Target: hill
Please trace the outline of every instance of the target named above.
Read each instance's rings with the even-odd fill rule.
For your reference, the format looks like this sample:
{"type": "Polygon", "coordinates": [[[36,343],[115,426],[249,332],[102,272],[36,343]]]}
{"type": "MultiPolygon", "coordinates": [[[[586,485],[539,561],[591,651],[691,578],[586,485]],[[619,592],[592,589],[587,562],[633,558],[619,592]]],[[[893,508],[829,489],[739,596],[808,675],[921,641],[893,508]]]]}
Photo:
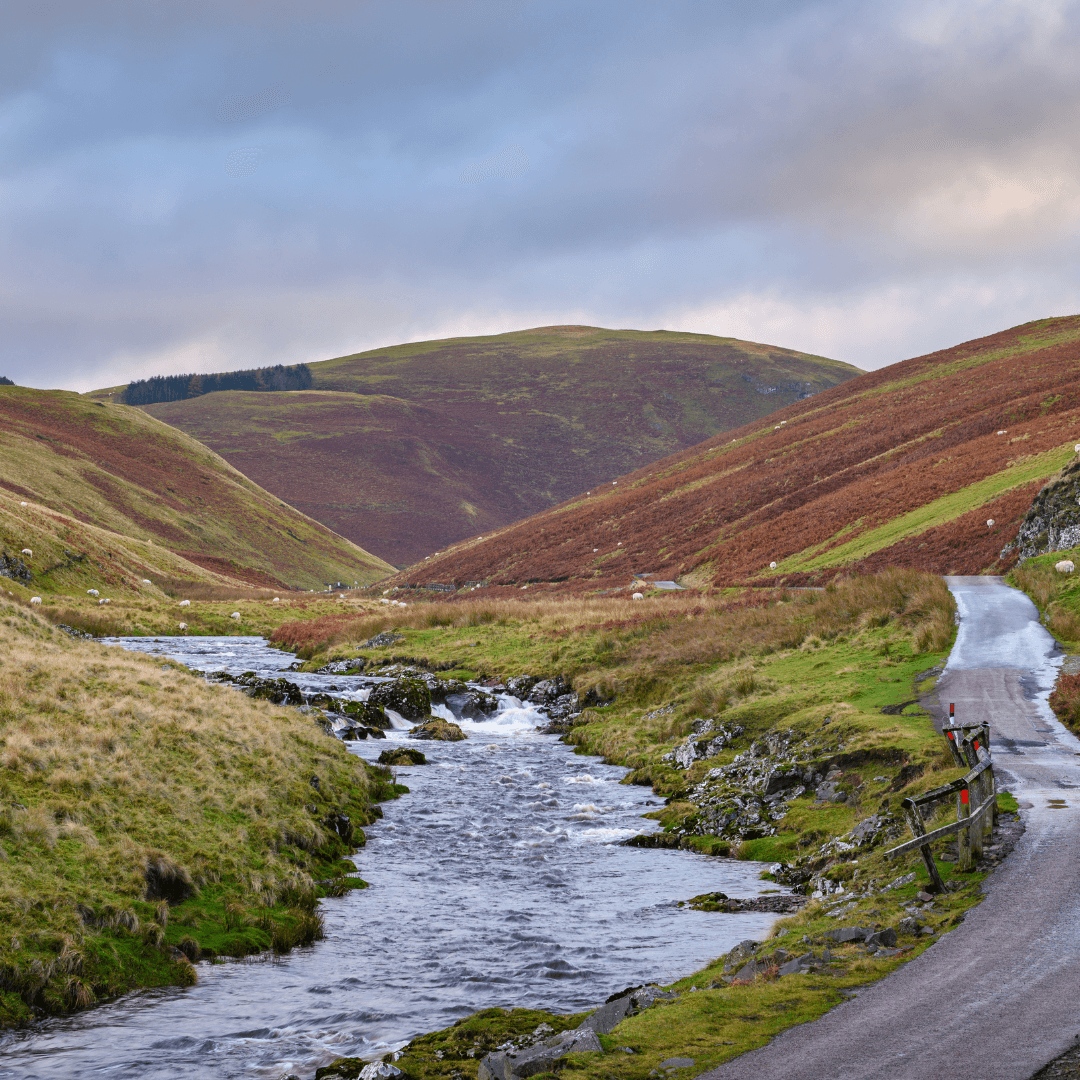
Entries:
{"type": "Polygon", "coordinates": [[[283,587],[315,587],[332,580],[372,582],[393,568],[267,493],[198,441],[132,407],[98,403],[73,393],[2,386],[0,400],[0,549],[29,566],[36,592],[65,592],[83,585],[132,587],[145,576],[157,581],[165,577],[283,587]],[[25,547],[34,552],[28,563],[18,555],[25,547]]]}
{"type": "MultiPolygon", "coordinates": [[[[857,376],[858,368],[778,347],[698,334],[612,330],[563,325],[492,336],[411,343],[310,364],[311,391],[267,393],[223,392],[144,406],[147,412],[199,439],[268,490],[364,547],[401,566],[466,537],[489,531],[545,509],[585,489],[857,376]]],[[[90,395],[99,401],[121,392],[114,388],[90,395]]]]}
{"type": "Polygon", "coordinates": [[[464,543],[413,568],[397,580],[409,583],[487,581],[504,587],[546,582],[574,591],[624,588],[638,574],[714,586],[820,583],[842,568],[872,570],[891,565],[962,574],[1001,569],[1017,556],[1002,554],[1043,483],[1073,458],[1080,431],[1080,316],[1038,321],[866,374],[686,451],[668,457],[492,535],[464,543]]]}

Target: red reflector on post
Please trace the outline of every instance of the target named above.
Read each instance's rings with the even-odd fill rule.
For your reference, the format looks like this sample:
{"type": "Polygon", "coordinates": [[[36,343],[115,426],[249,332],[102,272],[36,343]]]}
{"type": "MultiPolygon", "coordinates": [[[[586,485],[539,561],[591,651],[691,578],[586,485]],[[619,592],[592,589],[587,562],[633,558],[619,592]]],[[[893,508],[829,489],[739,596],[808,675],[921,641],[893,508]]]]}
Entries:
{"type": "Polygon", "coordinates": [[[955,713],[955,705],[954,703],[950,703],[950,717],[954,717],[955,713]]]}
{"type": "Polygon", "coordinates": [[[978,749],[979,748],[979,744],[978,740],[974,740],[973,745],[974,749],[978,749]]]}
{"type": "Polygon", "coordinates": [[[961,803],[965,805],[969,803],[969,791],[966,789],[962,789],[960,795],[961,803]]]}
{"type": "Polygon", "coordinates": [[[947,734],[947,736],[950,740],[955,741],[955,736],[953,732],[949,731],[947,734]]]}

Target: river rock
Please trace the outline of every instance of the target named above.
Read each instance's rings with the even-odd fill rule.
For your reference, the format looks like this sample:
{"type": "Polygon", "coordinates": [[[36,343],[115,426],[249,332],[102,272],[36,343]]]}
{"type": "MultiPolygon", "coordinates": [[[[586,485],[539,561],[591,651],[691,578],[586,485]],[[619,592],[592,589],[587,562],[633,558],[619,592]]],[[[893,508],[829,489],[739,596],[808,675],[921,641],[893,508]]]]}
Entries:
{"type": "Polygon", "coordinates": [[[401,1070],[395,1066],[385,1062],[369,1062],[361,1058],[342,1057],[315,1071],[315,1080],[376,1080],[381,1077],[393,1077],[401,1075],[401,1070]]]}
{"type": "Polygon", "coordinates": [[[368,700],[369,704],[391,709],[398,713],[407,720],[421,720],[431,714],[431,695],[429,689],[423,680],[415,676],[408,675],[399,677],[389,682],[377,684],[372,690],[368,700]]]}
{"type": "Polygon", "coordinates": [[[534,1075],[555,1071],[556,1064],[569,1053],[602,1052],[602,1046],[595,1031],[585,1028],[581,1028],[559,1034],[520,1051],[494,1052],[481,1060],[478,1070],[478,1080],[523,1080],[534,1075]]]}
{"type": "Polygon", "coordinates": [[[480,689],[468,687],[461,683],[464,689],[447,694],[444,699],[445,703],[457,717],[475,720],[481,720],[498,710],[498,700],[494,695],[480,689]]]}
{"type": "Polygon", "coordinates": [[[274,704],[299,706],[304,704],[304,697],[297,685],[283,678],[272,679],[259,677],[254,671],[245,672],[238,676],[233,676],[223,670],[209,676],[215,681],[232,683],[242,689],[245,694],[258,700],[267,700],[274,704]]]}
{"type": "Polygon", "coordinates": [[[466,735],[458,725],[439,718],[432,718],[426,722],[411,729],[409,733],[410,738],[426,740],[447,741],[460,741],[466,739],[466,735]]]}
{"type": "Polygon", "coordinates": [[[364,702],[351,701],[339,704],[342,712],[357,724],[365,727],[382,729],[383,731],[390,730],[392,726],[390,719],[380,705],[370,701],[364,702]]]}
{"type": "Polygon", "coordinates": [[[505,687],[507,692],[513,696],[523,700],[527,699],[530,691],[541,680],[537,677],[522,675],[512,677],[506,681],[505,687]]]}
{"type": "Polygon", "coordinates": [[[350,844],[353,837],[353,827],[350,819],[347,815],[340,813],[333,813],[326,816],[323,820],[323,825],[345,843],[350,844]]]}
{"type": "Polygon", "coordinates": [[[427,763],[426,757],[421,751],[406,747],[396,747],[382,752],[378,759],[378,764],[392,766],[405,766],[422,765],[427,763]]]}
{"type": "Polygon", "coordinates": [[[547,679],[536,682],[528,692],[527,699],[531,703],[539,705],[547,705],[553,703],[559,698],[571,693],[572,687],[561,675],[551,679],[547,679]]]}

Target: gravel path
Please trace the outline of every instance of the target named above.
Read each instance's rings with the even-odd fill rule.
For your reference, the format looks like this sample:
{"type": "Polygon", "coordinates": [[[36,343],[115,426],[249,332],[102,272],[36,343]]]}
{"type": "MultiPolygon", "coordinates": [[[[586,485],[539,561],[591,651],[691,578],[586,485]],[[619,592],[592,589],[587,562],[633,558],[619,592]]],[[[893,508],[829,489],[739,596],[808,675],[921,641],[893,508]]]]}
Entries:
{"type": "Polygon", "coordinates": [[[1029,598],[993,577],[947,577],[962,617],[957,640],[937,689],[941,703],[955,702],[958,720],[988,717],[999,788],[1008,787],[1020,801],[1026,829],[1012,853],[986,882],[986,898],[963,922],[911,962],[812,1023],[790,1029],[765,1046],[701,1076],[713,1080],[1025,1080],[1078,1043],[1080,1029],[1080,742],[1053,717],[1046,702],[1062,657],[1029,598]]]}

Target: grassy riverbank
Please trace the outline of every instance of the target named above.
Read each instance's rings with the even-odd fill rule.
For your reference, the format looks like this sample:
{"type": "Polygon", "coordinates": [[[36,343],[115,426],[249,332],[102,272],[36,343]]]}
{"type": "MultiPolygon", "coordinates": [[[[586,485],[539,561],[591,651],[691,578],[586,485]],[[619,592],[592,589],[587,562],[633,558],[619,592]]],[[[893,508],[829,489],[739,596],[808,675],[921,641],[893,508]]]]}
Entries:
{"type": "Polygon", "coordinates": [[[316,883],[354,869],[342,857],[364,842],[361,827],[379,815],[373,801],[395,795],[389,772],[368,767],[299,712],[251,700],[226,686],[210,686],[178,665],[71,638],[8,596],[0,601],[0,996],[0,1024],[9,1025],[43,1014],[69,1011],[134,987],[191,983],[196,973],[188,958],[243,955],[271,948],[281,951],[322,936],[316,883]]]}
{"type": "MultiPolygon", "coordinates": [[[[887,862],[881,852],[909,837],[898,806],[903,799],[955,778],[958,769],[917,698],[930,689],[953,641],[955,607],[942,579],[916,572],[890,571],[836,582],[824,591],[741,591],[711,596],[676,595],[635,602],[628,599],[433,602],[283,625],[276,633],[314,667],[334,658],[362,658],[368,665],[394,659],[479,677],[565,676],[579,692],[592,691],[612,704],[586,709],[565,737],[581,749],[632,769],[628,781],[651,784],[667,803],[656,813],[664,832],[642,842],[768,861],[777,879],[819,894],[798,914],[779,921],[761,955],[833,950],[827,972],[775,979],[777,965],[745,987],[724,982],[723,959],[674,985],[680,997],[625,1021],[603,1041],[607,1054],[569,1056],[564,1077],[645,1079],[669,1056],[692,1056],[696,1073],[761,1044],[781,1029],[817,1017],[858,986],[878,978],[925,949],[979,901],[984,871],[956,873],[947,840],[936,845],[939,869],[951,891],[928,904],[915,896],[928,882],[918,856],[887,862]],[[917,932],[901,932],[897,952],[872,957],[861,944],[831,944],[823,933],[841,926],[898,927],[918,905],[917,932]],[[728,746],[681,769],[668,758],[702,719],[733,735],[728,746]],[[771,801],[763,797],[769,772],[793,769],[832,779],[824,799],[808,786],[771,801]],[[360,648],[360,643],[387,631],[397,639],[382,649],[360,648]]],[[[531,1012],[489,1010],[454,1027],[414,1040],[397,1064],[410,1080],[473,1078],[483,1054],[545,1021],[558,1031],[569,1021],[531,1012]]],[[[337,1075],[353,1075],[359,1063],[342,1064],[337,1075]]],[[[707,903],[694,920],[715,918],[707,903]]]]}

